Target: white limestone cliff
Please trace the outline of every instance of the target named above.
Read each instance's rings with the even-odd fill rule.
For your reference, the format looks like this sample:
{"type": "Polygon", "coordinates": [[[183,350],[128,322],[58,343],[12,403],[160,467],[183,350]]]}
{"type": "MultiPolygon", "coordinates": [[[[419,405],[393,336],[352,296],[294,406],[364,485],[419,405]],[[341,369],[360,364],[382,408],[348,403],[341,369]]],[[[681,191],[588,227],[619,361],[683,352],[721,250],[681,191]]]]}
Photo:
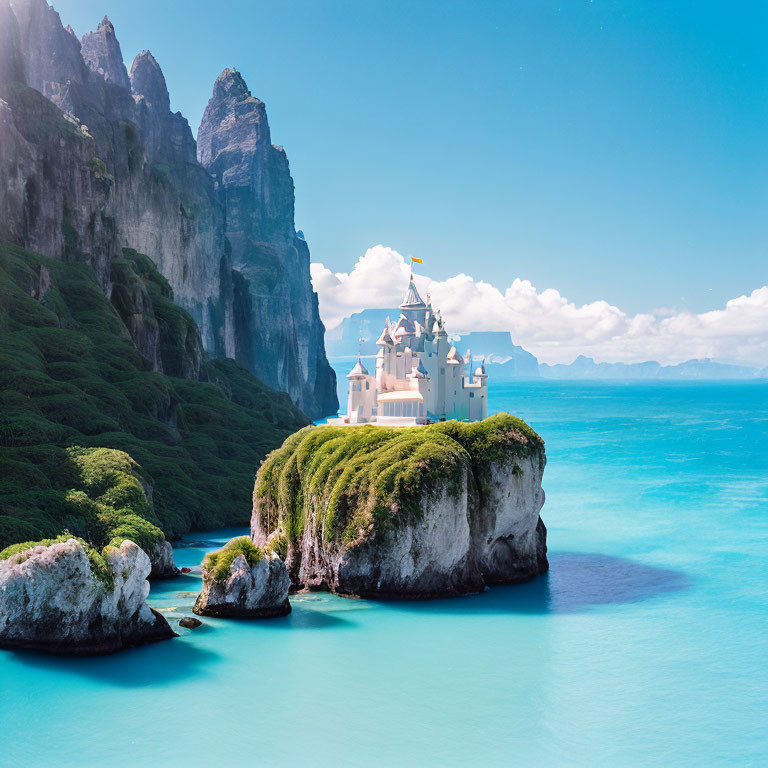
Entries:
{"type": "Polygon", "coordinates": [[[252,540],[257,547],[278,536],[286,542],[286,564],[296,589],[327,589],[336,593],[372,597],[413,598],[445,597],[483,590],[488,585],[521,582],[547,571],[546,529],[539,515],[546,498],[541,484],[546,461],[543,442],[525,423],[504,413],[475,424],[454,422],[399,429],[376,427],[313,427],[296,434],[269,457],[257,475],[251,524],[252,540]]]}

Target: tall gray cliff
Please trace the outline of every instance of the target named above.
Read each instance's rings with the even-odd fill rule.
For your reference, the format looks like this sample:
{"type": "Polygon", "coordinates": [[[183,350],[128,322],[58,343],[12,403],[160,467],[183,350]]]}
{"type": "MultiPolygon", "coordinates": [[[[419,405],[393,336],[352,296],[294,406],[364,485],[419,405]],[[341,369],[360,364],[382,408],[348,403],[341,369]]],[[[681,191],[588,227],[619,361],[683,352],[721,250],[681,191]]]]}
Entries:
{"type": "MultiPolygon", "coordinates": [[[[45,0],[11,0],[10,7],[17,21],[16,45],[23,68],[5,82],[3,97],[10,108],[0,119],[5,123],[0,142],[0,169],[7,169],[11,182],[0,194],[0,236],[19,245],[56,257],[90,262],[106,292],[110,293],[110,264],[126,246],[149,255],[170,282],[177,302],[190,312],[199,325],[206,351],[213,356],[235,356],[234,299],[231,266],[224,230],[224,217],[208,174],[196,160],[196,146],[189,125],[180,114],[172,114],[164,76],[149,52],[138,55],[129,78],[112,24],[106,19],[80,42],[45,0]],[[59,111],[38,99],[32,90],[43,94],[59,111]]],[[[4,15],[8,13],[8,0],[0,0],[4,15]]]]}
{"type": "Polygon", "coordinates": [[[333,413],[338,408],[335,375],[326,358],[323,341],[324,329],[319,316],[317,295],[312,291],[308,243],[296,233],[294,218],[294,186],[284,148],[272,144],[264,103],[253,97],[241,75],[236,70],[226,69],[217,79],[198,132],[198,158],[215,180],[217,193],[226,213],[226,233],[231,245],[233,266],[248,281],[240,287],[238,308],[245,325],[237,340],[238,358],[268,384],[286,391],[310,414],[333,413]]]}
{"type": "MultiPolygon", "coordinates": [[[[285,391],[311,416],[321,416],[335,408],[327,392],[335,389],[335,380],[325,361],[322,325],[311,321],[318,314],[308,271],[294,270],[292,262],[284,261],[284,282],[302,280],[307,307],[291,304],[293,335],[288,356],[282,348],[288,336],[282,333],[271,334],[263,325],[252,340],[254,318],[265,316],[255,304],[245,271],[234,270],[227,236],[225,204],[208,171],[198,162],[196,143],[185,117],[171,111],[166,81],[155,59],[147,50],[137,56],[128,75],[112,23],[106,18],[80,41],[45,0],[0,0],[0,179],[0,239],[58,258],[90,263],[108,296],[111,292],[111,266],[127,246],[151,257],[170,284],[176,300],[199,324],[206,353],[214,357],[232,357],[285,391]],[[256,365],[255,347],[262,350],[264,359],[287,359],[273,377],[256,365]]],[[[155,365],[160,358],[150,350],[148,357],[155,365]]],[[[283,197],[284,189],[265,192],[283,197]]]]}

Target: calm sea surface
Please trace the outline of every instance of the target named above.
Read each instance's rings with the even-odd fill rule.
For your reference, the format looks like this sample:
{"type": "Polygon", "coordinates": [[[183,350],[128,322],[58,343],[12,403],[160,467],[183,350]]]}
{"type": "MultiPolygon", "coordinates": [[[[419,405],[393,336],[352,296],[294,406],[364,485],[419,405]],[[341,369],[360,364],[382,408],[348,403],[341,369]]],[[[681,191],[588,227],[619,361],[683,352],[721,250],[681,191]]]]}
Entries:
{"type": "MultiPolygon", "coordinates": [[[[292,598],[293,613],[284,619],[259,622],[212,620],[175,640],[109,657],[69,661],[24,653],[0,652],[0,764],[67,766],[302,765],[307,766],[545,765],[594,766],[768,765],[768,383],[566,383],[550,382],[491,384],[492,410],[507,410],[526,419],[547,441],[546,502],[542,515],[548,527],[550,574],[522,586],[493,589],[479,596],[423,603],[374,603],[316,594],[292,598]]],[[[150,601],[174,622],[191,611],[200,578],[188,576],[152,585],[150,601]]],[[[190,535],[175,552],[179,565],[198,565],[204,553],[242,530],[190,535]]]]}

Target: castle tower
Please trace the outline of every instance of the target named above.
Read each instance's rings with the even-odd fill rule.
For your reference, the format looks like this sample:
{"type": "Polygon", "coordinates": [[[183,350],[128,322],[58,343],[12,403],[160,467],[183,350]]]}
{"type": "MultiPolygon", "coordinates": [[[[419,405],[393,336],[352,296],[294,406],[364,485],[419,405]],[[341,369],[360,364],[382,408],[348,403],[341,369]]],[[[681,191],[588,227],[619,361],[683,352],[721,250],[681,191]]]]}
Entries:
{"type": "Polygon", "coordinates": [[[358,359],[354,367],[346,377],[349,381],[348,412],[349,423],[365,423],[376,418],[376,393],[375,378],[369,374],[358,354],[358,359]]]}
{"type": "Polygon", "coordinates": [[[400,307],[402,313],[407,319],[413,323],[418,322],[421,326],[425,326],[427,310],[427,306],[421,298],[415,286],[413,275],[411,275],[406,293],[400,307]]]}
{"type": "Polygon", "coordinates": [[[470,403],[469,416],[470,420],[481,420],[487,418],[488,390],[487,385],[488,375],[485,369],[485,361],[483,360],[481,364],[474,372],[473,384],[477,384],[479,388],[472,390],[475,396],[470,398],[470,403]]]}

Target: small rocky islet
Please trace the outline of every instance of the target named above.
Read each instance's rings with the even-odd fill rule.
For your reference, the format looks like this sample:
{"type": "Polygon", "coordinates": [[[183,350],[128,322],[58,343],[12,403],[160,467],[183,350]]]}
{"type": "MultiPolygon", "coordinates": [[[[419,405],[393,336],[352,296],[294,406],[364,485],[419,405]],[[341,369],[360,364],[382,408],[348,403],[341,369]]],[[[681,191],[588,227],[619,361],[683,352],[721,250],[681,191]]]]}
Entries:
{"type": "Polygon", "coordinates": [[[454,596],[483,590],[488,585],[521,582],[547,571],[546,529],[539,515],[545,496],[541,484],[546,460],[543,440],[523,421],[504,413],[473,423],[450,421],[417,427],[391,428],[376,426],[338,427],[331,426],[307,427],[292,436],[262,464],[256,479],[251,527],[253,542],[283,552],[294,589],[329,590],[342,595],[378,598],[419,599],[454,596]]]}
{"type": "Polygon", "coordinates": [[[207,554],[203,562],[203,585],[193,609],[196,614],[215,617],[242,618],[272,618],[286,615],[292,611],[288,597],[291,584],[289,573],[282,559],[272,549],[256,547],[248,536],[231,539],[221,550],[207,554]]]}
{"type": "Polygon", "coordinates": [[[41,651],[63,655],[98,655],[176,637],[163,616],[148,606],[150,560],[146,553],[133,542],[126,540],[118,547],[107,547],[101,555],[81,539],[62,536],[57,540],[38,544],[11,554],[0,561],[0,647],[41,651]]]}

